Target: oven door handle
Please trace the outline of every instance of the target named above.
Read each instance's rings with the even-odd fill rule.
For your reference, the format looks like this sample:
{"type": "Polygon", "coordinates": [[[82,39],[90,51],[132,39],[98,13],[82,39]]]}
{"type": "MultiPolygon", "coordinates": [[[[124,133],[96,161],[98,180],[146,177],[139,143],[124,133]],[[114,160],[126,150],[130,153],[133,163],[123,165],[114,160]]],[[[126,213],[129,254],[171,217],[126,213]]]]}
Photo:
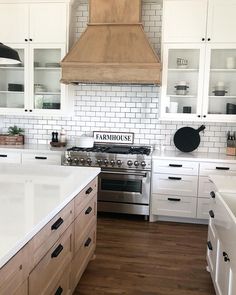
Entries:
{"type": "Polygon", "coordinates": [[[145,177],[143,178],[147,177],[147,173],[132,173],[122,172],[116,171],[118,172],[108,171],[101,171],[101,173],[109,174],[113,174],[126,175],[136,176],[145,177]]]}

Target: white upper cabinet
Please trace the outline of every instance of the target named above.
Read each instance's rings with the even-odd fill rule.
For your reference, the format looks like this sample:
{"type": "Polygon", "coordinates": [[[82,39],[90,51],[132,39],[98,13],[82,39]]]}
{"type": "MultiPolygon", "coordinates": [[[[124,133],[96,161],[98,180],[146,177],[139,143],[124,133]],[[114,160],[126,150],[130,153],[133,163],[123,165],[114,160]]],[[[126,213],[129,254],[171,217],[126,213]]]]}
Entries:
{"type": "Polygon", "coordinates": [[[226,42],[232,43],[236,42],[236,36],[235,32],[236,24],[236,0],[209,0],[208,26],[207,27],[207,38],[209,38],[211,42],[224,43],[228,43],[226,42]]]}
{"type": "Polygon", "coordinates": [[[207,13],[207,0],[165,0],[163,8],[163,42],[175,42],[179,43],[192,42],[197,42],[204,41],[206,35],[207,13]]]}

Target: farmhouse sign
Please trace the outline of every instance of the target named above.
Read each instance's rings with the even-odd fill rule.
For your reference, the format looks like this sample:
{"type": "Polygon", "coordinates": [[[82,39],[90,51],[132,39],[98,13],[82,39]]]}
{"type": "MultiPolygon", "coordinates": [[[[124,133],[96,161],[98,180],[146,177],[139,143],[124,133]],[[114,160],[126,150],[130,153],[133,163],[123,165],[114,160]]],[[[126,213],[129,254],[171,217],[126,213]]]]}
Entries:
{"type": "Polygon", "coordinates": [[[109,132],[95,131],[93,132],[94,136],[94,140],[95,142],[108,143],[112,143],[129,144],[133,144],[134,138],[134,133],[116,132],[109,132]]]}

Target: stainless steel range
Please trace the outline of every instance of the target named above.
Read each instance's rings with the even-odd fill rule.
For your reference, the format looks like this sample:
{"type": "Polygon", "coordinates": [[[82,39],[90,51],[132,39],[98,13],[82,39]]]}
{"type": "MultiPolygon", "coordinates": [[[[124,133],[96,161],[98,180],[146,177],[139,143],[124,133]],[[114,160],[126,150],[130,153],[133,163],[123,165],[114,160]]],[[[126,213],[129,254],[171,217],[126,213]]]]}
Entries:
{"type": "Polygon", "coordinates": [[[119,145],[111,145],[97,144],[92,148],[84,148],[72,147],[65,152],[64,165],[79,166],[101,167],[101,172],[99,176],[98,199],[98,211],[124,213],[145,215],[149,215],[150,182],[151,166],[151,146],[119,145]]]}

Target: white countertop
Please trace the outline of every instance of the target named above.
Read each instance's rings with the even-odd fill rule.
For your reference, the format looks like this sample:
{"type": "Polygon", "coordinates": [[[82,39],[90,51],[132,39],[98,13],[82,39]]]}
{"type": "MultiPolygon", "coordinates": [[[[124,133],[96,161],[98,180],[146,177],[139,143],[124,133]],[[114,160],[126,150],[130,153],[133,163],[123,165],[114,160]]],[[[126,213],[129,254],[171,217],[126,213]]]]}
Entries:
{"type": "Polygon", "coordinates": [[[96,168],[38,165],[37,167],[34,165],[8,164],[0,164],[0,268],[12,257],[38,232],[67,204],[91,181],[99,174],[101,168],[96,168]]]}
{"type": "Polygon", "coordinates": [[[154,150],[152,154],[152,159],[171,159],[176,158],[176,160],[180,160],[197,161],[213,162],[217,161],[218,162],[224,162],[231,163],[229,162],[235,163],[236,161],[236,156],[227,156],[226,154],[216,153],[203,153],[197,152],[185,153],[178,151],[163,151],[163,152],[156,150],[154,150]]]}
{"type": "Polygon", "coordinates": [[[66,150],[66,147],[56,148],[52,147],[48,144],[49,145],[43,144],[25,144],[23,145],[0,145],[0,150],[3,151],[8,151],[33,152],[56,152],[61,153],[66,150]]]}

